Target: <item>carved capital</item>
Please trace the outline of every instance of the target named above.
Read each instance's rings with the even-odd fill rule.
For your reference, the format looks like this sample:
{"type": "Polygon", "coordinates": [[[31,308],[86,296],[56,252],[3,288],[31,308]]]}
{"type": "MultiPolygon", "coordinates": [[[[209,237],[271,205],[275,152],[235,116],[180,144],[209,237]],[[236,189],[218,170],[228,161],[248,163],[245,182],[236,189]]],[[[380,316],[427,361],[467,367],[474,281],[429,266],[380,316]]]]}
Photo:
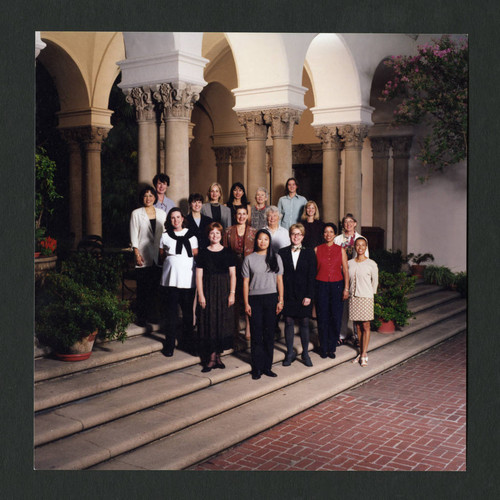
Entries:
{"type": "Polygon", "coordinates": [[[273,138],[291,138],[293,135],[293,131],[295,124],[298,124],[302,113],[301,111],[291,108],[275,108],[273,109],[265,110],[263,115],[265,123],[271,126],[271,134],[273,138]]]}
{"type": "Polygon", "coordinates": [[[337,133],[337,126],[321,126],[319,127],[315,127],[315,134],[321,141],[323,150],[336,149],[341,149],[341,140],[337,133]]]}
{"type": "Polygon", "coordinates": [[[230,148],[231,152],[231,158],[233,162],[244,162],[246,158],[246,147],[244,146],[234,146],[230,148]]]}
{"type": "Polygon", "coordinates": [[[398,159],[408,159],[410,156],[410,152],[413,136],[397,136],[392,138],[393,158],[398,159]]]}
{"type": "Polygon", "coordinates": [[[312,151],[309,146],[302,144],[297,145],[292,145],[292,164],[309,164],[312,156],[312,151]]]}
{"type": "Polygon", "coordinates": [[[367,136],[368,132],[368,125],[351,125],[349,124],[339,127],[338,132],[344,143],[346,149],[361,149],[363,145],[364,140],[367,136]]]}
{"type": "Polygon", "coordinates": [[[264,121],[262,111],[249,111],[247,112],[237,112],[238,122],[244,127],[246,131],[246,136],[247,140],[266,140],[267,136],[267,131],[268,127],[264,121]]]}
{"type": "Polygon", "coordinates": [[[370,139],[372,150],[372,159],[389,159],[389,151],[391,146],[391,142],[390,138],[384,137],[371,137],[370,139]]]}
{"type": "Polygon", "coordinates": [[[212,149],[214,150],[216,159],[216,164],[218,167],[225,164],[228,164],[230,159],[231,149],[230,147],[213,147],[212,149]]]}
{"type": "Polygon", "coordinates": [[[102,143],[106,138],[110,129],[100,127],[91,126],[87,127],[81,127],[82,135],[82,141],[85,146],[86,151],[101,151],[101,147],[102,143]]]}
{"type": "Polygon", "coordinates": [[[153,99],[153,93],[149,87],[135,87],[130,91],[126,97],[126,102],[135,107],[137,121],[150,121],[155,119],[155,105],[153,99]]]}
{"type": "Polygon", "coordinates": [[[160,103],[161,109],[165,120],[175,118],[190,119],[192,110],[195,102],[198,101],[200,92],[202,87],[180,82],[178,83],[164,83],[160,84],[157,90],[153,94],[154,99],[160,103]]]}
{"type": "Polygon", "coordinates": [[[61,136],[67,143],[71,152],[76,151],[80,149],[80,146],[86,136],[84,131],[85,127],[75,127],[71,128],[58,129],[61,136]]]}

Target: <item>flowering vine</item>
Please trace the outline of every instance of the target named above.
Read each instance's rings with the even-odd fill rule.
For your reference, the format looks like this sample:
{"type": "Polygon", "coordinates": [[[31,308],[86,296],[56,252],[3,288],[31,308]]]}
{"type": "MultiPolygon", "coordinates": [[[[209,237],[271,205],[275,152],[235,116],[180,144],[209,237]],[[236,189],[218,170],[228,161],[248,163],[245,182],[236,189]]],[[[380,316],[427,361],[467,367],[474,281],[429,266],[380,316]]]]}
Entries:
{"type": "Polygon", "coordinates": [[[425,169],[425,175],[418,177],[423,183],[435,171],[441,171],[447,166],[455,164],[467,157],[468,87],[468,42],[466,38],[456,42],[446,35],[430,44],[419,46],[417,56],[396,56],[385,62],[393,71],[393,78],[386,83],[380,100],[389,101],[399,97],[399,102],[394,110],[395,124],[425,124],[429,126],[429,131],[424,137],[416,158],[421,161],[425,169]]]}

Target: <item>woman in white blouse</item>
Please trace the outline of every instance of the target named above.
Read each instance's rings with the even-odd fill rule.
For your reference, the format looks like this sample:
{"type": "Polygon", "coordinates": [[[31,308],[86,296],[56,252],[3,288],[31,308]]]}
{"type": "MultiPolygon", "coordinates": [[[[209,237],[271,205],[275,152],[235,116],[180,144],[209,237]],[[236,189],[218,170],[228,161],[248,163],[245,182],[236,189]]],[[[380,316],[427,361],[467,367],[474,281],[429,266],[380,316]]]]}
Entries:
{"type": "Polygon", "coordinates": [[[193,334],[193,305],[195,293],[194,260],[198,252],[198,241],[195,235],[188,229],[183,227],[184,218],[180,209],[175,207],[169,211],[165,225],[166,231],[162,236],[160,243],[160,260],[163,264],[163,269],[160,286],[162,298],[166,339],[163,352],[167,356],[172,356],[174,351],[178,312],[178,304],[181,308],[183,325],[182,347],[190,352],[194,351],[193,334]]]}
{"type": "Polygon", "coordinates": [[[367,354],[370,335],[370,321],[374,319],[374,295],[377,291],[378,283],[378,269],[377,264],[366,256],[367,246],[367,240],[363,237],[359,237],[354,241],[354,246],[356,257],[348,261],[350,286],[349,311],[349,318],[354,324],[354,328],[357,329],[360,346],[360,352],[357,357],[353,360],[353,363],[360,361],[362,367],[367,366],[368,360],[367,354]]]}
{"type": "Polygon", "coordinates": [[[151,186],[145,186],[139,194],[139,203],[143,206],[132,212],[130,222],[130,239],[134,254],[137,284],[137,316],[136,323],[141,326],[145,325],[150,315],[154,313],[155,299],[159,283],[160,273],[158,254],[159,244],[164,228],[166,213],[160,209],[155,209],[154,205],[157,199],[156,190],[151,186]]]}

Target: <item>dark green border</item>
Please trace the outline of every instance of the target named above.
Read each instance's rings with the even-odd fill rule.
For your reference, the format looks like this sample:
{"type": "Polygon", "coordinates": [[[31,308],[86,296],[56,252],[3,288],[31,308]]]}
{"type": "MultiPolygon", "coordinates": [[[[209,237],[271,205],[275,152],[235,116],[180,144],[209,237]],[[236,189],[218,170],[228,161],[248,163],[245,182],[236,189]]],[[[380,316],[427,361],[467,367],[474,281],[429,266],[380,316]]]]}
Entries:
{"type": "Polygon", "coordinates": [[[499,246],[497,177],[499,68],[497,28],[500,11],[498,1],[468,1],[410,0],[380,3],[367,0],[352,2],[329,0],[257,0],[246,2],[193,0],[189,2],[92,0],[77,3],[58,0],[9,3],[3,10],[0,23],[1,50],[0,67],[2,179],[1,188],[1,276],[0,325],[2,339],[0,372],[2,392],[1,409],[1,489],[3,498],[147,498],[191,498],[199,495],[208,498],[305,498],[426,498],[492,498],[500,489],[496,478],[499,444],[498,359],[499,343],[497,298],[500,294],[496,261],[499,246]],[[33,172],[34,30],[187,31],[263,31],[365,33],[467,33],[470,37],[471,71],[470,145],[468,219],[471,228],[468,232],[469,311],[468,382],[468,473],[347,473],[99,472],[32,471],[32,388],[33,254],[31,228],[33,208],[33,172]]]}

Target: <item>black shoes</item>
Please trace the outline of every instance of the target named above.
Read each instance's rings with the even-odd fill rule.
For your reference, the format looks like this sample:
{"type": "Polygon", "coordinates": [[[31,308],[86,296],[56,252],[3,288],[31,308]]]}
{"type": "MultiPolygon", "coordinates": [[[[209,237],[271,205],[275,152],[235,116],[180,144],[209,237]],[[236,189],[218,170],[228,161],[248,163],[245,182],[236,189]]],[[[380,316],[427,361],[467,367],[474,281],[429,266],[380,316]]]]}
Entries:
{"type": "Polygon", "coordinates": [[[162,351],[161,351],[164,356],[168,357],[172,357],[173,355],[174,349],[165,347],[163,347],[162,351]]]}
{"type": "Polygon", "coordinates": [[[260,370],[259,370],[252,372],[252,378],[253,380],[257,380],[261,378],[261,374],[260,370]]]}
{"type": "Polygon", "coordinates": [[[329,358],[334,359],[335,359],[336,355],[335,352],[329,352],[328,355],[329,358]]]}
{"type": "Polygon", "coordinates": [[[296,355],[294,352],[290,358],[288,355],[287,355],[283,361],[282,365],[285,366],[290,366],[293,361],[295,361],[296,357],[296,355]]]}
{"type": "Polygon", "coordinates": [[[305,366],[310,367],[314,366],[309,356],[304,356],[303,354],[302,359],[302,360],[305,366]]]}
{"type": "Polygon", "coordinates": [[[206,373],[211,371],[212,369],[212,367],[206,366],[204,366],[201,371],[202,373],[206,373]]]}
{"type": "Polygon", "coordinates": [[[271,370],[265,370],[263,371],[257,370],[251,372],[253,381],[254,380],[256,380],[260,379],[262,374],[263,374],[269,377],[277,377],[277,374],[275,373],[271,370]]]}
{"type": "Polygon", "coordinates": [[[321,352],[319,353],[321,358],[324,359],[326,359],[328,356],[329,355],[325,352],[321,352]]]}
{"type": "Polygon", "coordinates": [[[273,372],[273,371],[269,369],[270,370],[265,370],[264,369],[263,374],[269,377],[277,377],[277,374],[273,372]]]}

